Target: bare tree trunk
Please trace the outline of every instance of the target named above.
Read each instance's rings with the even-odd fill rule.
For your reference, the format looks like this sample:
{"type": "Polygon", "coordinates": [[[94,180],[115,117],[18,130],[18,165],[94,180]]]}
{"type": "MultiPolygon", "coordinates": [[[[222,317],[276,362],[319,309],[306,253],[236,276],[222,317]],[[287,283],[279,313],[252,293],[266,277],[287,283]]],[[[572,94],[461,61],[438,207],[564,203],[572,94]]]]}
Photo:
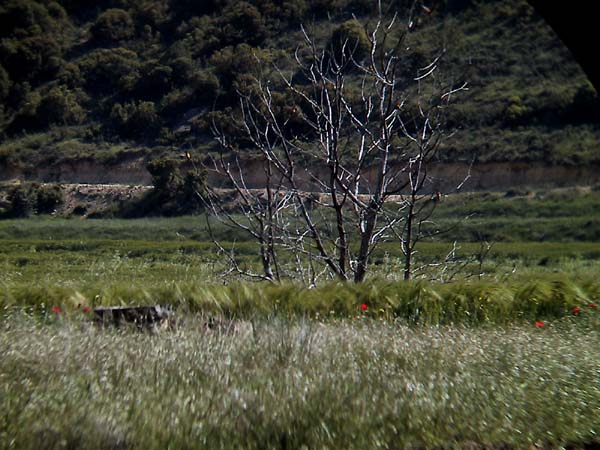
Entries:
{"type": "Polygon", "coordinates": [[[411,279],[412,273],[413,240],[413,226],[415,218],[414,212],[415,208],[415,200],[413,195],[411,195],[412,198],[410,202],[406,216],[406,232],[402,242],[403,250],[405,259],[404,266],[404,273],[403,278],[407,281],[411,279]]]}
{"type": "Polygon", "coordinates": [[[377,213],[379,208],[375,201],[371,200],[371,206],[367,212],[367,216],[364,222],[364,229],[361,233],[361,239],[359,252],[356,265],[354,281],[357,282],[363,282],[367,273],[369,257],[372,250],[372,239],[377,219],[377,213]]]}

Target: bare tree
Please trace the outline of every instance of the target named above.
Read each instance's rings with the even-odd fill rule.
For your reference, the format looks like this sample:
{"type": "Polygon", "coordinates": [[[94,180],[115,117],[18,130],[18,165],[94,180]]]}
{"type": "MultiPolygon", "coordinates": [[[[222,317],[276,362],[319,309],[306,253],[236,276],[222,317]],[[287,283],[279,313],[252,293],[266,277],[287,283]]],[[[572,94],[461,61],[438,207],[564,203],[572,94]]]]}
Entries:
{"type": "Polygon", "coordinates": [[[256,272],[249,268],[241,267],[237,259],[233,248],[228,252],[214,236],[211,224],[207,217],[207,227],[222,255],[226,255],[229,261],[230,271],[250,278],[261,279],[269,281],[279,281],[282,276],[278,262],[277,246],[278,236],[284,231],[284,211],[289,208],[290,192],[282,189],[281,178],[276,181],[271,161],[265,160],[263,164],[265,183],[263,189],[252,189],[248,188],[237,154],[237,150],[230,146],[223,135],[217,135],[217,138],[230,153],[226,159],[222,153],[219,158],[212,160],[216,170],[225,175],[233,187],[233,194],[229,202],[225,201],[223,193],[213,189],[201,196],[208,211],[215,217],[219,218],[225,225],[245,232],[259,244],[261,267],[261,272],[256,272]]]}
{"type": "MultiPolygon", "coordinates": [[[[321,47],[303,27],[304,45],[296,50],[293,71],[276,68],[274,79],[257,78],[254,90],[239,93],[241,112],[238,123],[245,139],[258,154],[265,167],[264,185],[260,189],[266,193],[266,200],[259,200],[244,182],[244,165],[237,162],[235,172],[222,160],[218,167],[227,177],[245,204],[244,223],[232,222],[251,233],[260,243],[265,279],[278,279],[267,270],[271,260],[276,262],[276,249],[291,252],[299,264],[310,268],[312,282],[320,272],[315,265],[324,267],[325,273],[342,280],[363,281],[368,271],[370,259],[378,244],[385,240],[398,240],[404,255],[404,279],[410,279],[414,271],[413,256],[442,193],[433,191],[430,167],[440,156],[440,145],[450,134],[445,128],[445,111],[455,94],[466,89],[466,83],[445,82],[439,74],[439,63],[444,53],[443,49],[426,65],[409,74],[406,69],[410,55],[407,43],[414,21],[414,7],[402,21],[398,14],[386,15],[378,1],[378,15],[372,27],[359,25],[356,19],[321,47]],[[276,97],[279,91],[285,91],[291,104],[287,114],[283,114],[276,97]],[[291,121],[302,124],[303,134],[296,133],[291,121]]],[[[222,148],[233,154],[235,138],[215,129],[215,134],[222,148]]]]}

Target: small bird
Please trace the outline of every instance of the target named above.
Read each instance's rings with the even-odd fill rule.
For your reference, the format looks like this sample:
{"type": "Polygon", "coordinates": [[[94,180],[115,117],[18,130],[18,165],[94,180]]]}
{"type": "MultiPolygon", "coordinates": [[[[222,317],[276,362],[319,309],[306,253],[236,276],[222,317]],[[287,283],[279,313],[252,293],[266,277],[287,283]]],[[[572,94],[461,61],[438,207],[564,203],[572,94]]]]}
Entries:
{"type": "Polygon", "coordinates": [[[433,9],[429,7],[425,6],[427,5],[421,4],[422,8],[427,14],[431,14],[433,11],[433,9]]]}

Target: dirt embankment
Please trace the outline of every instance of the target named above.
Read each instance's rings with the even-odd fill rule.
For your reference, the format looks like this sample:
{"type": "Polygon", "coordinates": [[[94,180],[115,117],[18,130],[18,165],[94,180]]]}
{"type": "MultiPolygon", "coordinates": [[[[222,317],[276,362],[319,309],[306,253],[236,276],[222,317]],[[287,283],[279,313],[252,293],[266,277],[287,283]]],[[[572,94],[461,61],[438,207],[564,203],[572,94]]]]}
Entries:
{"type": "MultiPolygon", "coordinates": [[[[572,166],[550,165],[539,162],[533,163],[492,163],[478,164],[471,166],[460,163],[443,163],[432,165],[428,175],[432,182],[431,187],[433,191],[451,191],[464,182],[462,189],[469,191],[499,191],[517,188],[554,187],[578,185],[592,185],[600,183],[600,165],[586,166],[572,166]]],[[[93,161],[68,162],[25,170],[0,166],[0,181],[18,180],[68,184],[151,185],[151,177],[145,167],[146,161],[142,158],[132,158],[114,164],[106,165],[93,161]]],[[[260,188],[264,186],[265,174],[262,165],[259,161],[248,161],[243,164],[245,182],[249,188],[260,188]]],[[[211,185],[219,187],[228,187],[227,179],[213,170],[209,170],[207,174],[211,185]]],[[[301,184],[306,191],[318,190],[306,173],[301,184]]],[[[374,173],[366,175],[365,179],[374,178],[374,173]]]]}
{"type": "MultiPolygon", "coordinates": [[[[462,163],[439,163],[431,166],[428,171],[429,183],[427,189],[431,192],[439,191],[447,193],[454,192],[460,185],[462,191],[505,191],[517,188],[549,188],[581,185],[585,186],[594,185],[600,182],[600,165],[594,166],[568,166],[548,165],[541,163],[491,163],[470,165],[462,163]]],[[[250,188],[262,188],[265,184],[265,171],[260,161],[250,161],[243,167],[245,184],[250,188]]],[[[316,175],[314,169],[310,174],[299,171],[298,177],[303,181],[299,183],[306,191],[320,191],[319,186],[312,179],[315,174],[318,179],[329,179],[323,170],[316,170],[316,175]]],[[[213,172],[209,172],[209,180],[211,184],[221,187],[227,187],[227,180],[213,172]]],[[[363,177],[365,181],[364,186],[374,183],[376,175],[375,170],[366,173],[363,177]]],[[[364,193],[370,190],[365,188],[364,193]]]]}
{"type": "MultiPolygon", "coordinates": [[[[145,168],[145,161],[139,158],[126,160],[112,165],[104,165],[91,161],[65,163],[24,171],[13,168],[0,168],[0,181],[7,182],[0,199],[6,203],[6,194],[9,186],[20,181],[35,181],[43,183],[61,183],[64,200],[57,213],[66,215],[75,214],[84,216],[109,210],[132,200],[139,199],[152,188],[150,175],[145,168]]],[[[552,188],[571,186],[590,186],[600,184],[600,166],[553,166],[540,163],[492,163],[469,166],[465,164],[451,163],[433,165],[428,173],[431,183],[428,191],[450,193],[462,184],[461,191],[506,191],[516,189],[552,188]]],[[[257,161],[249,161],[244,164],[244,180],[247,187],[260,189],[264,184],[265,173],[261,163],[257,161]]],[[[208,170],[207,175],[211,186],[225,188],[229,187],[226,178],[214,171],[208,170]]],[[[307,174],[300,185],[306,190],[315,192],[319,190],[307,174]]],[[[374,172],[365,174],[366,181],[375,176],[374,172]]]]}
{"type": "Polygon", "coordinates": [[[152,189],[152,186],[140,185],[106,184],[63,184],[62,187],[64,201],[60,206],[56,213],[63,215],[74,215],[88,216],[91,214],[106,212],[112,208],[117,208],[124,203],[133,201],[140,198],[152,189]]]}
{"type": "Polygon", "coordinates": [[[151,177],[146,168],[146,159],[138,157],[124,159],[116,163],[110,164],[103,164],[93,160],[85,160],[71,161],[48,165],[43,165],[32,168],[21,169],[16,167],[0,167],[0,181],[20,180],[27,181],[36,181],[44,183],[85,184],[113,184],[136,185],[151,185],[151,177]]]}

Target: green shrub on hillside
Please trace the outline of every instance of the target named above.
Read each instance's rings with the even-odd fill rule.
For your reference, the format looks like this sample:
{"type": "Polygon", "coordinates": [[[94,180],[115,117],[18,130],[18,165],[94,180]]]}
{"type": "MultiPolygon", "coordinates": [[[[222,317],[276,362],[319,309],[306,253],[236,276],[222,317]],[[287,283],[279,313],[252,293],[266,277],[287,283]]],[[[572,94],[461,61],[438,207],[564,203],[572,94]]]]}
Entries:
{"type": "Polygon", "coordinates": [[[9,190],[8,199],[10,206],[4,215],[13,218],[27,218],[34,214],[49,214],[54,212],[56,208],[64,201],[63,193],[59,185],[41,185],[38,183],[22,183],[9,190]]]}
{"type": "Polygon", "coordinates": [[[219,84],[225,97],[225,101],[233,104],[237,106],[238,100],[238,91],[247,92],[251,90],[254,83],[254,77],[274,62],[274,55],[271,51],[253,47],[247,44],[241,44],[239,45],[226,47],[213,53],[209,61],[215,73],[219,80],[219,84]]]}
{"type": "MultiPolygon", "coordinates": [[[[552,101],[541,97],[536,99],[534,105],[527,104],[522,100],[520,96],[512,96],[509,100],[505,113],[506,121],[508,125],[516,126],[525,124],[532,120],[536,120],[547,110],[547,101],[552,101]]],[[[548,109],[551,111],[559,113],[556,109],[550,108],[548,109]]],[[[566,103],[565,103],[560,106],[564,109],[566,107],[566,103]]],[[[551,94],[547,94],[547,97],[551,97],[551,94]]]]}
{"type": "Polygon", "coordinates": [[[51,78],[55,76],[63,63],[61,46],[52,35],[37,35],[20,39],[3,39],[0,43],[0,60],[5,68],[9,73],[12,79],[17,80],[35,80],[39,78],[51,78]]]}
{"type": "Polygon", "coordinates": [[[63,86],[59,86],[51,89],[42,99],[36,114],[36,120],[38,120],[40,125],[58,124],[59,125],[73,125],[83,123],[86,118],[86,112],[80,104],[76,94],[63,86]]]}
{"type": "Polygon", "coordinates": [[[12,84],[8,74],[1,64],[0,65],[0,100],[2,100],[7,97],[10,91],[11,84],[12,84]]]}
{"type": "Polygon", "coordinates": [[[150,60],[143,65],[140,70],[140,77],[135,88],[135,92],[139,98],[148,99],[159,99],[172,90],[174,69],[165,65],[161,65],[157,60],[150,60]]]}
{"type": "Polygon", "coordinates": [[[60,186],[55,184],[56,185],[43,185],[38,187],[36,197],[36,210],[38,214],[50,214],[55,212],[56,208],[64,202],[64,195],[60,186]]]}
{"type": "Polygon", "coordinates": [[[203,206],[200,196],[206,191],[206,174],[199,170],[189,170],[183,175],[180,161],[168,158],[158,158],[148,162],[146,167],[152,178],[153,190],[141,198],[126,205],[121,212],[124,217],[131,217],[154,216],[158,215],[171,216],[197,213],[203,206]]]}
{"type": "MultiPolygon", "coordinates": [[[[368,40],[359,22],[373,25],[376,0],[269,0],[141,1],[7,0],[0,3],[0,136],[16,141],[22,133],[82,124],[79,137],[97,143],[107,139],[133,140],[145,148],[165,141],[159,134],[124,130],[126,120],[115,128],[115,115],[111,115],[114,104],[139,106],[142,102],[154,102],[153,126],[173,133],[189,110],[214,110],[215,115],[227,116],[226,108],[238,108],[237,90],[252,91],[254,77],[261,74],[273,82],[273,94],[285,95],[272,70],[275,60],[286,75],[289,68],[280,55],[292,56],[302,36],[299,28],[302,23],[321,47],[330,45],[331,54],[340,57],[341,45],[348,38],[347,53],[354,49],[358,60],[368,51],[368,40]]],[[[462,103],[447,110],[448,125],[469,130],[469,140],[457,134],[452,150],[445,153],[448,160],[472,160],[475,153],[480,155],[480,161],[551,161],[557,164],[590,163],[599,159],[591,143],[599,139],[600,104],[598,98],[567,50],[525,0],[503,0],[495,3],[466,0],[433,0],[413,10],[413,33],[400,69],[409,80],[415,76],[415,69],[431,63],[432,56],[444,48],[445,57],[440,61],[440,73],[449,78],[467,79],[470,88],[462,103]],[[585,138],[581,146],[566,138],[565,126],[574,126],[585,138]],[[530,146],[529,136],[539,136],[530,146]]],[[[57,158],[54,147],[48,146],[45,152],[13,153],[11,161],[26,165],[57,158]]],[[[185,135],[186,143],[204,143],[211,137],[210,126],[195,126],[185,135]]],[[[407,19],[412,0],[395,1],[399,22],[407,19]]],[[[281,109],[298,106],[303,115],[311,111],[295,99],[286,99],[281,109]]],[[[305,136],[304,130],[295,128],[291,117],[292,132],[305,136]]],[[[346,88],[361,90],[350,79],[346,88]]]]}
{"type": "Polygon", "coordinates": [[[119,136],[125,137],[152,138],[158,131],[159,119],[154,102],[146,101],[132,102],[123,104],[117,103],[112,108],[110,115],[112,128],[117,132],[119,136]]]}
{"type": "Polygon", "coordinates": [[[80,69],[84,80],[88,89],[93,92],[109,92],[113,95],[115,89],[124,93],[131,92],[138,81],[140,77],[140,68],[141,64],[137,53],[126,48],[122,47],[108,49],[97,49],[85,55],[78,63],[80,69]]]}
{"type": "Polygon", "coordinates": [[[9,193],[8,198],[10,204],[10,208],[7,213],[8,217],[24,218],[29,217],[34,211],[35,196],[30,188],[23,186],[17,186],[9,193]]]}
{"type": "Polygon", "coordinates": [[[105,11],[100,14],[94,23],[91,29],[91,32],[94,38],[102,42],[114,42],[130,38],[133,36],[135,30],[133,21],[129,13],[123,9],[113,8],[105,11]]]}
{"type": "Polygon", "coordinates": [[[245,1],[230,3],[223,11],[219,18],[219,22],[221,30],[221,42],[225,44],[233,45],[241,43],[246,43],[250,45],[256,45],[262,42],[267,35],[268,32],[266,24],[259,10],[253,5],[245,1]]]}
{"type": "Polygon", "coordinates": [[[53,2],[48,4],[31,0],[7,0],[0,7],[0,62],[9,75],[11,79],[19,82],[28,81],[38,82],[43,79],[53,78],[63,63],[64,41],[63,34],[70,31],[70,24],[64,9],[57,3],[53,2]]]}
{"type": "Polygon", "coordinates": [[[349,61],[353,59],[359,63],[369,53],[370,49],[370,42],[364,27],[356,20],[349,20],[338,26],[333,32],[330,39],[331,53],[331,57],[336,64],[340,64],[344,61],[349,61]]]}

